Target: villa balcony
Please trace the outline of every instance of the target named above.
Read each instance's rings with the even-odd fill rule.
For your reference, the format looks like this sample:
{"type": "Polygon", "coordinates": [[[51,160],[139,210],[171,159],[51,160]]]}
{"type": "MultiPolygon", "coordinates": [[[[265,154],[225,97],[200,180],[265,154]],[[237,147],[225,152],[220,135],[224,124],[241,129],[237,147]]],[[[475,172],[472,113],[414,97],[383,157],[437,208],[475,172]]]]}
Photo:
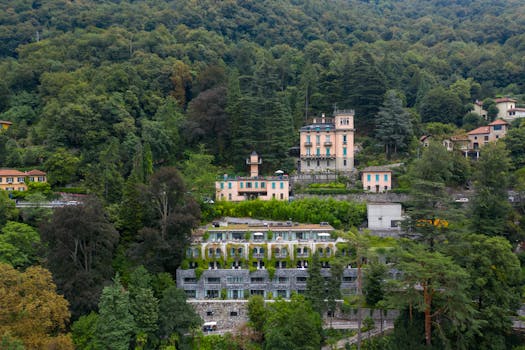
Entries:
{"type": "Polygon", "coordinates": [[[252,194],[255,193],[267,195],[267,189],[265,188],[257,188],[251,187],[253,188],[243,188],[238,190],[239,195],[242,195],[246,193],[252,194]]]}
{"type": "Polygon", "coordinates": [[[277,253],[273,255],[275,256],[273,257],[281,259],[289,257],[288,256],[288,254],[286,253],[277,253]]]}
{"type": "Polygon", "coordinates": [[[303,159],[315,159],[313,160],[320,159],[334,159],[336,158],[335,154],[304,154],[300,156],[303,159]]]}
{"type": "Polygon", "coordinates": [[[253,253],[252,256],[254,258],[261,259],[265,258],[265,254],[263,253],[253,253]]]}
{"type": "Polygon", "coordinates": [[[296,256],[301,258],[308,257],[309,257],[309,253],[307,252],[305,253],[296,253],[296,256]]]}
{"type": "Polygon", "coordinates": [[[306,141],[305,143],[304,141],[304,146],[307,147],[312,147],[312,142],[306,141]]]}
{"type": "Polygon", "coordinates": [[[325,143],[324,141],[324,146],[327,147],[331,147],[332,146],[332,142],[330,141],[326,141],[325,143]]]}

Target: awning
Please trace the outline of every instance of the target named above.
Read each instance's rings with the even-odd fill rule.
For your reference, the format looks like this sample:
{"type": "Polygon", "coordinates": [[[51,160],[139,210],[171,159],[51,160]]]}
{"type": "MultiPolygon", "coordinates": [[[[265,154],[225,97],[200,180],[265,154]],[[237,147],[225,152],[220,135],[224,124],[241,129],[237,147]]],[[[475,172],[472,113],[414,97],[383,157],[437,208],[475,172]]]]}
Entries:
{"type": "Polygon", "coordinates": [[[252,234],[255,236],[262,236],[265,234],[261,232],[256,232],[252,234]]]}
{"type": "Polygon", "coordinates": [[[321,237],[328,237],[331,235],[328,233],[318,233],[318,236],[321,237]]]}

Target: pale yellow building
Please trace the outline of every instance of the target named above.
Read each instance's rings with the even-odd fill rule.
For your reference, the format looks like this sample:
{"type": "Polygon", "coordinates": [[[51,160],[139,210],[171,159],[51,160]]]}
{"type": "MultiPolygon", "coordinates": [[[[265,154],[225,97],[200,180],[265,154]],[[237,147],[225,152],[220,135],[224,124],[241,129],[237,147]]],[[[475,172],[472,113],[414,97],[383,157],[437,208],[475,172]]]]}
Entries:
{"type": "Polygon", "coordinates": [[[10,191],[27,191],[27,182],[47,182],[46,173],[42,171],[38,170],[32,170],[27,172],[23,172],[13,169],[0,169],[0,189],[10,191]]]}

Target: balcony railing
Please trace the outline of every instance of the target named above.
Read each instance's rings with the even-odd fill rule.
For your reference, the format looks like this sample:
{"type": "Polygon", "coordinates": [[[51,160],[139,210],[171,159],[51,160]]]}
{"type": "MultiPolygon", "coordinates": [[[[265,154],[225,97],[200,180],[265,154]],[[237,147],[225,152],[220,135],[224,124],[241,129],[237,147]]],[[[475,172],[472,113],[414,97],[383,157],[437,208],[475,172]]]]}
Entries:
{"type": "Polygon", "coordinates": [[[264,258],[264,253],[253,253],[252,256],[254,258],[264,258]]]}
{"type": "Polygon", "coordinates": [[[305,143],[304,141],[304,146],[307,147],[312,147],[312,142],[308,141],[306,141],[305,143]]]}
{"type": "Polygon", "coordinates": [[[325,141],[324,144],[324,146],[332,146],[332,142],[330,141],[325,141]]]}
{"type": "Polygon", "coordinates": [[[335,154],[304,154],[306,155],[301,155],[301,158],[306,159],[335,159],[335,154]]]}
{"type": "Polygon", "coordinates": [[[309,253],[307,252],[305,253],[296,253],[296,256],[299,257],[308,257],[309,255],[309,253]]]}
{"type": "Polygon", "coordinates": [[[286,253],[278,253],[274,254],[275,258],[285,258],[289,255],[286,253]]]}

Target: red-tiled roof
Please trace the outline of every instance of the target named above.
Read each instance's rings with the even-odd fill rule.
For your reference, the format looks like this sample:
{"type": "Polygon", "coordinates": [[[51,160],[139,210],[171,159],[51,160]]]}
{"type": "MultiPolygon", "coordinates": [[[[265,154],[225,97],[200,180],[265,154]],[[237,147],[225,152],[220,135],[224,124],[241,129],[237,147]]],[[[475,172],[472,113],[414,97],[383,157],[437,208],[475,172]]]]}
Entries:
{"type": "Polygon", "coordinates": [[[498,119],[494,121],[489,124],[489,126],[496,125],[508,125],[508,122],[505,121],[501,119],[498,119]]]}
{"type": "Polygon", "coordinates": [[[22,177],[27,175],[23,172],[13,169],[0,169],[0,176],[20,176],[22,177]]]}
{"type": "Polygon", "coordinates": [[[46,174],[46,173],[40,170],[34,169],[29,171],[28,172],[27,170],[26,175],[35,176],[45,176],[46,174]]]}
{"type": "Polygon", "coordinates": [[[490,132],[490,127],[488,126],[481,126],[483,127],[478,127],[478,128],[471,131],[466,134],[468,135],[487,134],[491,133],[490,132]]]}
{"type": "Polygon", "coordinates": [[[514,103],[518,101],[511,98],[505,97],[503,98],[496,98],[494,101],[497,103],[510,102],[514,102],[514,103]]]}
{"type": "Polygon", "coordinates": [[[468,136],[466,135],[456,135],[451,137],[451,141],[468,141],[468,136]]]}
{"type": "Polygon", "coordinates": [[[426,140],[428,138],[432,136],[430,135],[424,135],[420,137],[420,142],[422,142],[426,140]]]}

